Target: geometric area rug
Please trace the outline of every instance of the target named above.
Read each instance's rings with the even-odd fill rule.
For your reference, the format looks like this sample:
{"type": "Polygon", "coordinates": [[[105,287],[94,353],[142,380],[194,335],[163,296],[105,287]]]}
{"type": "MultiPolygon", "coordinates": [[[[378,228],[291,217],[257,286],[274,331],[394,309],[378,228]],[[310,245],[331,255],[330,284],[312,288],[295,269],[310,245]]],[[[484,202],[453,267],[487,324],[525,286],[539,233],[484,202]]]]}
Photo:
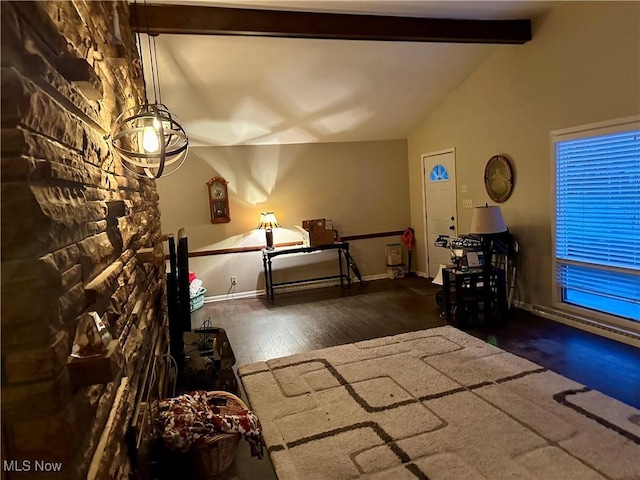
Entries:
{"type": "Polygon", "coordinates": [[[640,411],[449,326],[445,326],[313,351],[239,367],[239,373],[253,411],[262,423],[264,438],[279,480],[315,480],[360,478],[381,480],[428,479],[530,479],[541,480],[640,479],[640,411]]]}

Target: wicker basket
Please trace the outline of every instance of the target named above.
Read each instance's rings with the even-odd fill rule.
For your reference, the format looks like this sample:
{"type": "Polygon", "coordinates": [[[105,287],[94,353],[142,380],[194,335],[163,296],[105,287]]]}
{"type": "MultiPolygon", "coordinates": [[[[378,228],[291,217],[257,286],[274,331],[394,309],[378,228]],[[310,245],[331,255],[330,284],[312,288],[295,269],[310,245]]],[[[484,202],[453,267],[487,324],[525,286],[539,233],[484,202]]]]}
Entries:
{"type": "MultiPolygon", "coordinates": [[[[211,479],[225,470],[230,466],[234,459],[236,454],[237,448],[242,436],[240,433],[217,433],[209,438],[205,444],[199,446],[194,452],[194,460],[200,479],[211,479]]],[[[226,400],[226,405],[217,405],[221,412],[225,414],[234,415],[248,409],[241,399],[230,393],[223,391],[208,392],[214,398],[226,400]]]]}

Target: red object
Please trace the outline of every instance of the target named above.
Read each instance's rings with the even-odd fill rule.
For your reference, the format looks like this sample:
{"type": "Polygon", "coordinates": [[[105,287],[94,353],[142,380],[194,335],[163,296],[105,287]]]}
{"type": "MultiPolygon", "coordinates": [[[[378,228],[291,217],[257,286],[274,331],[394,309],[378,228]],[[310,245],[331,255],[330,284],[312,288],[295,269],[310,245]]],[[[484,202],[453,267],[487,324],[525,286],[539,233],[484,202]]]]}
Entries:
{"type": "Polygon", "coordinates": [[[197,278],[195,273],[191,271],[189,271],[189,283],[190,283],[197,278]]]}
{"type": "Polygon", "coordinates": [[[414,229],[410,227],[409,227],[403,232],[402,237],[402,241],[406,244],[409,251],[412,251],[415,242],[414,233],[414,229]]]}
{"type": "Polygon", "coordinates": [[[408,268],[405,277],[409,276],[413,276],[416,274],[411,271],[412,257],[412,253],[413,247],[415,242],[414,229],[409,227],[402,233],[402,241],[407,245],[408,253],[408,268]]]}

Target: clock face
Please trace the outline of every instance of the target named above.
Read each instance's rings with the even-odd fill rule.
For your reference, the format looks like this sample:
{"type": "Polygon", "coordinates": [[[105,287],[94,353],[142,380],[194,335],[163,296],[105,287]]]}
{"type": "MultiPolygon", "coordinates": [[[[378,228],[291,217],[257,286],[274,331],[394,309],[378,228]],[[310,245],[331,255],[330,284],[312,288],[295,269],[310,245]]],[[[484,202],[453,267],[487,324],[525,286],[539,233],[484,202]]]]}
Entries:
{"type": "Polygon", "coordinates": [[[221,199],[225,198],[225,189],[223,185],[218,184],[214,184],[212,188],[213,197],[217,199],[221,199]]]}

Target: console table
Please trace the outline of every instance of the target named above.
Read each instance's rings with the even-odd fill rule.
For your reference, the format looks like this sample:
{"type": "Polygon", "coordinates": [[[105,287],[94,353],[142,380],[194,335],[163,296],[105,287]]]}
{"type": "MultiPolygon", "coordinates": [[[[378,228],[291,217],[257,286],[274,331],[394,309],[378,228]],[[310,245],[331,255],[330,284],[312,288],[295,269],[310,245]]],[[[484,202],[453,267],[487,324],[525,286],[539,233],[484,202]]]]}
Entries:
{"type": "Polygon", "coordinates": [[[265,292],[269,300],[274,301],[274,287],[278,286],[315,281],[333,279],[340,279],[340,285],[343,286],[345,279],[349,288],[351,284],[347,259],[347,255],[349,251],[349,242],[339,242],[333,244],[313,246],[275,248],[271,249],[263,249],[262,254],[265,283],[265,292]],[[336,250],[338,258],[339,274],[321,277],[274,283],[272,273],[272,260],[278,256],[321,251],[336,250]],[[343,266],[343,256],[345,263],[344,268],[343,266]]]}

